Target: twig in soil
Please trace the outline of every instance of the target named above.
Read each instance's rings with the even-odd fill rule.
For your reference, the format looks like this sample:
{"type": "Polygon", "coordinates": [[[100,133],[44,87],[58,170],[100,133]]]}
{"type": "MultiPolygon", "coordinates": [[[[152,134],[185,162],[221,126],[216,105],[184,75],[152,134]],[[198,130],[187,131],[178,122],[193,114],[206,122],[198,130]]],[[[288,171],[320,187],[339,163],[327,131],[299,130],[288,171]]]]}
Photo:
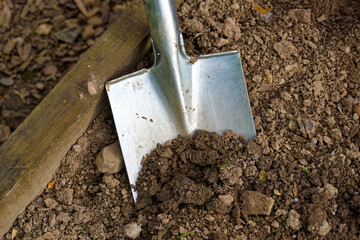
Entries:
{"type": "Polygon", "coordinates": [[[301,166],[302,170],[306,173],[309,173],[308,169],[304,166],[301,166]]]}
{"type": "Polygon", "coordinates": [[[181,236],[180,236],[175,239],[180,239],[189,235],[193,233],[193,231],[186,233],[181,236]]]}
{"type": "Polygon", "coordinates": [[[161,235],[158,239],[159,240],[163,239],[162,238],[166,233],[171,226],[171,223],[170,223],[161,235]]]}

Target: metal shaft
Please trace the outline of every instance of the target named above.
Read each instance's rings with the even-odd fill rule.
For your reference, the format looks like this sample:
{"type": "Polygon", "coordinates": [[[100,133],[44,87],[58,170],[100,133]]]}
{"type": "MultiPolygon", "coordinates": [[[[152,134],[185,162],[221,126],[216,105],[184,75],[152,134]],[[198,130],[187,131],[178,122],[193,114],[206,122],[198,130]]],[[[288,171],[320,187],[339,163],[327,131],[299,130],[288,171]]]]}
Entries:
{"type": "Polygon", "coordinates": [[[176,57],[179,51],[180,41],[180,33],[178,20],[174,0],[144,0],[144,3],[146,11],[151,32],[151,36],[156,53],[158,53],[156,57],[158,61],[161,58],[166,58],[168,62],[172,62],[171,58],[176,57]]]}

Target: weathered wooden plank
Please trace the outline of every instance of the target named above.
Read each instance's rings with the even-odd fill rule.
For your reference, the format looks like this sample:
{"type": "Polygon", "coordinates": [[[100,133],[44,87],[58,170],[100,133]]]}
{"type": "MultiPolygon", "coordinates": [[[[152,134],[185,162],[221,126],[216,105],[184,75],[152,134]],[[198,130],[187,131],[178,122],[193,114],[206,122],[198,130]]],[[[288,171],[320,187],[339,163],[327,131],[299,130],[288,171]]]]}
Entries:
{"type": "MultiPolygon", "coordinates": [[[[88,51],[82,56],[78,62],[64,77],[48,95],[33,111],[0,148],[0,239],[7,232],[16,218],[35,197],[40,194],[58,167],[61,160],[69,149],[88,127],[91,122],[103,108],[107,102],[104,90],[104,82],[115,74],[124,73],[132,69],[142,56],[146,54],[150,48],[150,43],[148,35],[149,31],[145,14],[141,0],[136,0],[104,33],[88,51]]],[[[176,3],[181,4],[181,0],[176,3]]]]}

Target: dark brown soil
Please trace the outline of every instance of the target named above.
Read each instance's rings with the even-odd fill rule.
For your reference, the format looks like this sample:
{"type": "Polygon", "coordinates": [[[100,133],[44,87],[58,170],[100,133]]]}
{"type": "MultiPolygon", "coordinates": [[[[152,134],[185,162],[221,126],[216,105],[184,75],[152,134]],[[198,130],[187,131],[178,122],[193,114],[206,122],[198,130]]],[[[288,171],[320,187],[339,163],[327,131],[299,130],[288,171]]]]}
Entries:
{"type": "Polygon", "coordinates": [[[0,131],[0,145],[8,137],[36,106],[49,92],[78,60],[81,54],[87,50],[108,26],[123,10],[130,1],[120,0],[109,0],[105,1],[95,0],[81,0],[85,9],[90,14],[86,17],[74,0],[39,0],[33,1],[19,0],[15,1],[9,0],[1,0],[0,5],[0,131]],[[62,30],[71,33],[74,38],[65,38],[58,36],[62,30]]]}
{"type": "MultiPolygon", "coordinates": [[[[124,229],[128,223],[137,223],[142,229],[139,239],[173,239],[189,234],[180,239],[359,239],[360,231],[360,133],[359,129],[360,81],[360,26],[359,1],[338,1],[334,6],[327,1],[291,1],[287,0],[261,1],[248,0],[244,1],[186,1],[178,10],[179,17],[187,51],[192,55],[238,50],[240,51],[258,137],[248,143],[241,141],[240,137],[229,132],[223,136],[199,131],[192,137],[179,137],[154,150],[144,163],[144,168],[138,181],[139,203],[134,206],[125,170],[114,174],[103,174],[98,172],[94,165],[94,160],[102,148],[116,141],[116,134],[111,115],[108,109],[98,117],[76,144],[81,146],[70,150],[53,180],[56,188],[44,190],[43,194],[33,201],[17,219],[4,239],[51,239],[126,239],[124,229]]],[[[151,53],[137,68],[149,67],[151,63],[151,53]]]]}
{"type": "MultiPolygon", "coordinates": [[[[244,143],[234,132],[226,132],[223,138],[218,134],[199,131],[192,137],[180,137],[153,151],[144,163],[137,185],[139,193],[136,215],[141,216],[136,220],[143,228],[140,239],[156,239],[170,226],[163,236],[164,239],[173,239],[186,233],[192,232],[188,239],[244,239],[244,235],[249,239],[279,239],[284,238],[313,239],[319,236],[319,228],[326,220],[333,230],[326,235],[326,239],[357,239],[359,223],[359,177],[351,178],[352,172],[341,163],[325,159],[320,166],[313,166],[304,159],[288,156],[281,153],[270,156],[263,155],[260,146],[255,142],[244,143]],[[275,203],[269,216],[253,213],[242,202],[243,193],[249,190],[256,191],[273,198],[275,203]],[[295,211],[299,214],[299,227],[290,218],[290,213],[295,211]],[[349,226],[349,229],[341,229],[341,226],[349,226]]],[[[268,200],[262,199],[251,208],[256,212],[257,207],[268,200]]]]}

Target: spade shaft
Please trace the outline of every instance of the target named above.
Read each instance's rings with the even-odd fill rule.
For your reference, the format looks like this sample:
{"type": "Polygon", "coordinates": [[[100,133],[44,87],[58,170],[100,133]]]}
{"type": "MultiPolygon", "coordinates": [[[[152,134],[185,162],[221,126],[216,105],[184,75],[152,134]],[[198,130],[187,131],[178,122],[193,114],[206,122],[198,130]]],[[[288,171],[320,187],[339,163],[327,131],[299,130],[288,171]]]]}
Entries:
{"type": "MultiPolygon", "coordinates": [[[[173,0],[144,0],[149,23],[154,54],[154,66],[150,69],[145,69],[107,82],[106,87],[130,183],[135,185],[141,168],[141,159],[155,148],[157,143],[162,144],[178,136],[192,134],[197,128],[222,134],[227,130],[232,130],[248,139],[254,138],[256,134],[239,52],[237,51],[199,56],[196,62],[190,62],[190,57],[186,54],[173,0]]],[[[133,195],[136,203],[137,192],[133,190],[133,195]]]]}

